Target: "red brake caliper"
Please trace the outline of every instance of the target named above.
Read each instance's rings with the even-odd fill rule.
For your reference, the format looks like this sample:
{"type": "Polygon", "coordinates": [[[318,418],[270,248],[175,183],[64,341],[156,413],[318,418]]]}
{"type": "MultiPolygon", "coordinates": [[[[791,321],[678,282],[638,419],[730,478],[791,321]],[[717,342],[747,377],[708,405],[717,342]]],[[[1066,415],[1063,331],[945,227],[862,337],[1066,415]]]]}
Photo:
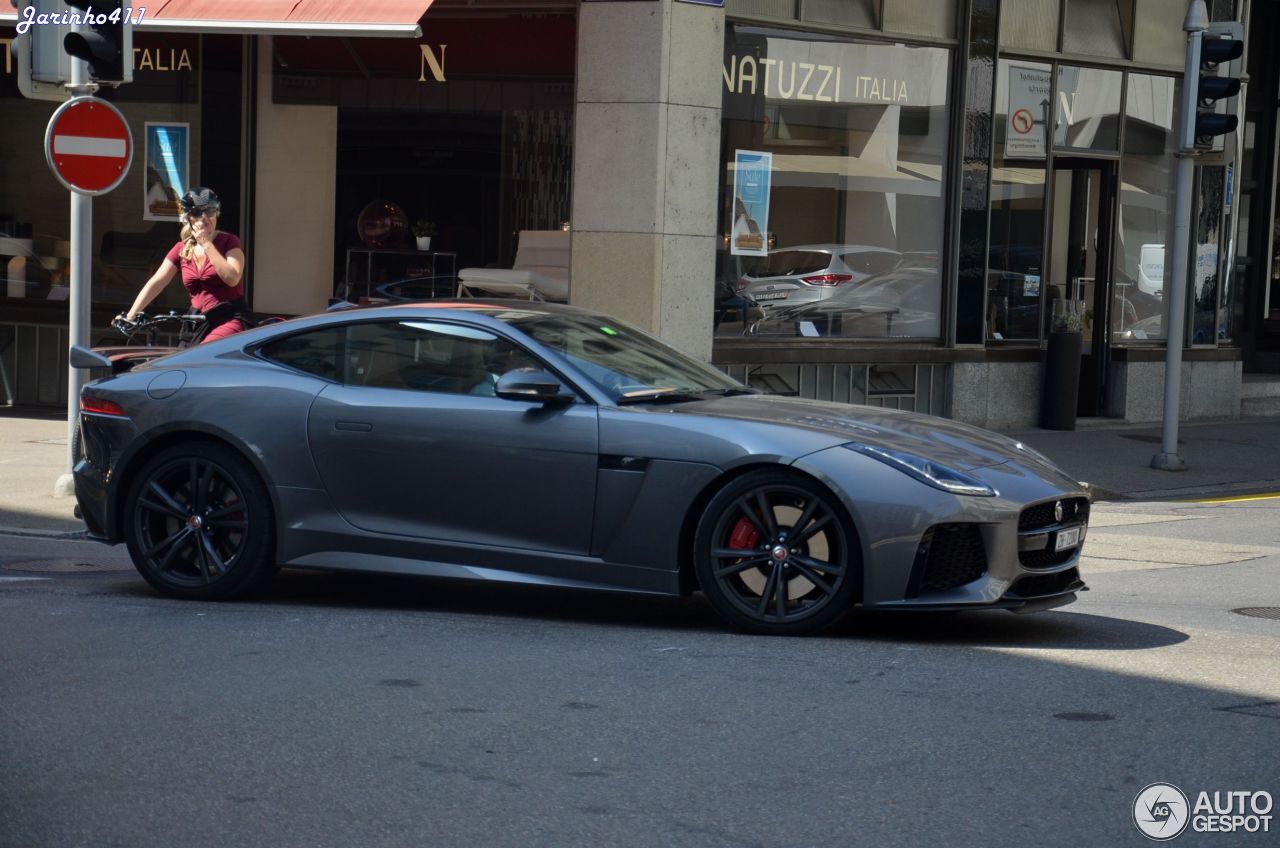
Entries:
{"type": "Polygon", "coordinates": [[[752,522],[744,517],[736,522],[729,538],[729,547],[735,549],[754,549],[759,540],[759,533],[752,522]]]}

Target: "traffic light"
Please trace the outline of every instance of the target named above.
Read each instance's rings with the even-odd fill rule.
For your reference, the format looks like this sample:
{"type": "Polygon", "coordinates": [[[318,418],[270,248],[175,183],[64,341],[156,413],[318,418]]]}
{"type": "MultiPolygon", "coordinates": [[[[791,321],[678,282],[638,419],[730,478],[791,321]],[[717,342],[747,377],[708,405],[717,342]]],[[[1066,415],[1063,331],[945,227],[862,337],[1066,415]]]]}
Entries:
{"type": "Polygon", "coordinates": [[[1241,59],[1244,48],[1242,27],[1237,22],[1212,24],[1203,36],[1200,57],[1200,73],[1196,99],[1197,107],[1194,134],[1195,147],[1199,150],[1221,150],[1223,145],[1221,137],[1235,131],[1238,125],[1237,99],[1241,86],[1241,59]]]}
{"type": "Polygon", "coordinates": [[[68,6],[78,10],[85,24],[85,29],[68,33],[62,41],[65,53],[88,62],[89,78],[99,83],[114,85],[132,81],[132,9],[119,0],[100,2],[92,0],[66,0],[68,6]]]}

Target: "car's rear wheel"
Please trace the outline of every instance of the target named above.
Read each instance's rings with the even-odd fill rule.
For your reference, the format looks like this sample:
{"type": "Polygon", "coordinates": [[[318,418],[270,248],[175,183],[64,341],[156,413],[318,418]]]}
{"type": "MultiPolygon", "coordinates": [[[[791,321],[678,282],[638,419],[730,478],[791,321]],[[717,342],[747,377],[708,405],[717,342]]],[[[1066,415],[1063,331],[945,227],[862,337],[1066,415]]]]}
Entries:
{"type": "Polygon", "coordinates": [[[145,464],[131,486],[125,502],[125,539],[135,566],[149,583],[164,594],[187,599],[222,599],[244,594],[257,588],[274,573],[274,520],[272,506],[264,484],[247,461],[229,448],[209,443],[194,443],[167,448],[145,464]]]}
{"type": "Polygon", "coordinates": [[[695,537],[695,566],[701,587],[715,610],[731,624],[752,632],[780,634],[809,634],[828,628],[848,611],[857,597],[861,580],[861,559],[848,515],[831,493],[815,481],[790,471],[765,469],[738,477],[713,497],[700,520],[695,537]]]}

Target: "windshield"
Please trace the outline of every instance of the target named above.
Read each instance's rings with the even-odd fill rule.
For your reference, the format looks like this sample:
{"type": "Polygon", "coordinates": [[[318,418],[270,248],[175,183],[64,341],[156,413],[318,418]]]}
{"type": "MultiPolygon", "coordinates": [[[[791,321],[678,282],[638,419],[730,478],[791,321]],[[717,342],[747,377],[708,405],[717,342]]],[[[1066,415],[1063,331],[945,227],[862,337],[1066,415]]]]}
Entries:
{"type": "Polygon", "coordinates": [[[591,314],[552,314],[512,311],[495,315],[566,358],[615,401],[661,393],[696,394],[745,390],[744,386],[717,370],[691,358],[647,334],[614,320],[591,314]]]}

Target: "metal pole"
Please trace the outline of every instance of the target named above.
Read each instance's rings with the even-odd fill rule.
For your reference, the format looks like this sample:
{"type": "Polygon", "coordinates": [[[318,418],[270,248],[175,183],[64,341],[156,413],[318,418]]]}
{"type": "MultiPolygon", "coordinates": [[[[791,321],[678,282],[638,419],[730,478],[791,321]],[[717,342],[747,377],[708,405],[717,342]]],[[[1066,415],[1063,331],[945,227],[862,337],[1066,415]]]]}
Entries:
{"type": "MultiPolygon", "coordinates": [[[[92,240],[92,197],[76,191],[70,191],[70,258],[69,345],[88,346],[90,327],[92,240]]],[[[54,497],[74,496],[74,481],[72,473],[75,460],[76,425],[78,420],[80,391],[87,380],[86,371],[68,366],[67,424],[67,470],[54,484],[54,497]]],[[[97,84],[90,81],[86,62],[80,59],[71,58],[71,82],[66,89],[74,96],[90,95],[97,91],[97,84]]]]}
{"type": "Polygon", "coordinates": [[[1166,260],[1172,264],[1170,287],[1165,293],[1167,304],[1166,361],[1161,451],[1152,458],[1151,467],[1171,471],[1186,470],[1186,465],[1177,448],[1183,346],[1185,339],[1185,317],[1190,217],[1192,203],[1191,190],[1194,177],[1195,131],[1202,36],[1209,26],[1205,0],[1190,0],[1183,29],[1187,32],[1187,41],[1177,159],[1172,249],[1166,260]]]}

